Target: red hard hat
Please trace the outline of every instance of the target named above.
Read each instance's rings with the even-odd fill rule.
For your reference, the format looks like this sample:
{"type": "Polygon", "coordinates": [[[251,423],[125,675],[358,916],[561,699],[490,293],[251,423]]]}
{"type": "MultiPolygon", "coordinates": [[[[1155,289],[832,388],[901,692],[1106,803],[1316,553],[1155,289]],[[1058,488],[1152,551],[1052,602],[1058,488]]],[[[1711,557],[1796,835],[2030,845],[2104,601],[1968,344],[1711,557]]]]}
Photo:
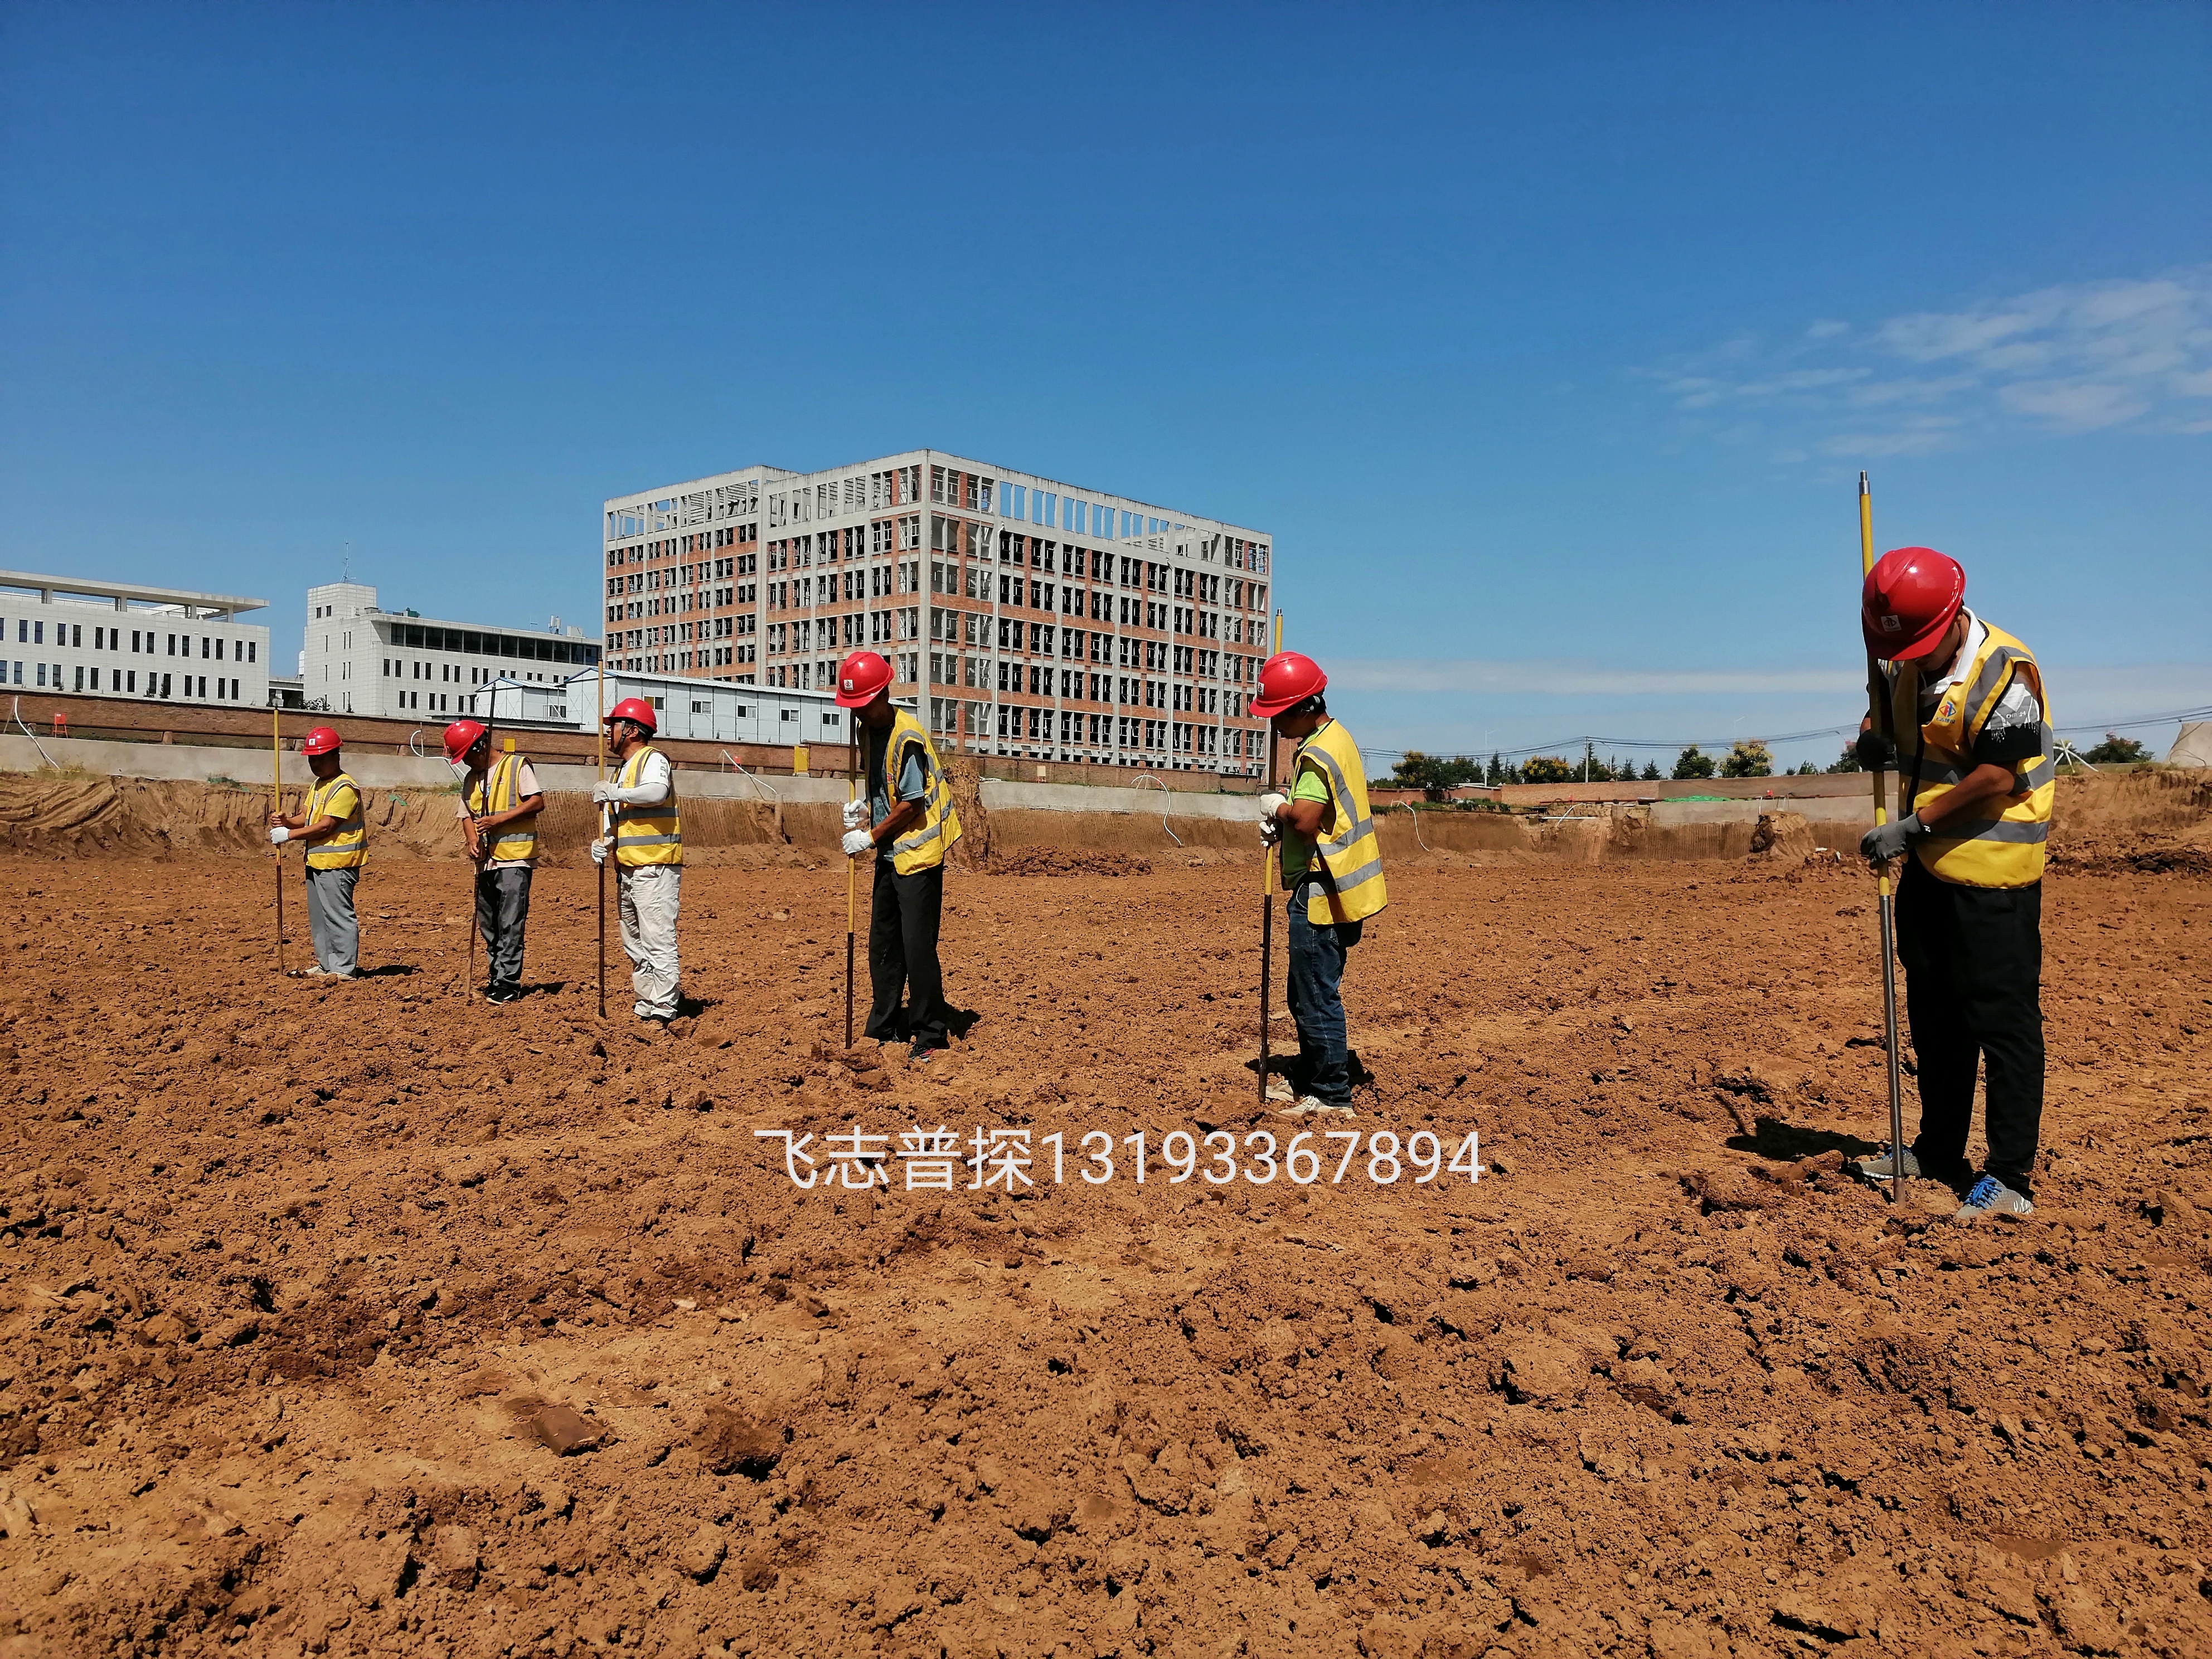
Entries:
{"type": "Polygon", "coordinates": [[[866,707],[893,682],[893,667],[881,654],[869,651],[856,651],[848,654],[840,667],[836,703],[842,708],[856,709],[866,707]]]}
{"type": "Polygon", "coordinates": [[[336,752],[341,748],[341,740],[335,730],[327,726],[319,726],[311,730],[303,741],[302,752],[310,757],[336,752]]]}
{"type": "Polygon", "coordinates": [[[657,720],[651,705],[642,698],[630,697],[619,701],[605,716],[606,721],[629,720],[643,727],[648,734],[657,733],[657,720]]]}
{"type": "Polygon", "coordinates": [[[1325,690],[1328,681],[1325,673],[1313,659],[1296,652],[1280,652],[1267,660],[1260,672],[1260,690],[1250,703],[1250,713],[1265,718],[1279,714],[1325,690]]]}
{"type": "Polygon", "coordinates": [[[1869,647],[1881,660],[1906,661],[1923,657],[1937,645],[1962,605],[1966,580],[1962,568],[1954,560],[1926,547],[1902,547],[1887,551],[1875,562],[1863,581],[1862,602],[1863,630],[1869,647]]]}
{"type": "Polygon", "coordinates": [[[463,759],[485,735],[487,728],[483,724],[470,720],[463,720],[450,723],[442,734],[448,762],[458,762],[463,759]]]}

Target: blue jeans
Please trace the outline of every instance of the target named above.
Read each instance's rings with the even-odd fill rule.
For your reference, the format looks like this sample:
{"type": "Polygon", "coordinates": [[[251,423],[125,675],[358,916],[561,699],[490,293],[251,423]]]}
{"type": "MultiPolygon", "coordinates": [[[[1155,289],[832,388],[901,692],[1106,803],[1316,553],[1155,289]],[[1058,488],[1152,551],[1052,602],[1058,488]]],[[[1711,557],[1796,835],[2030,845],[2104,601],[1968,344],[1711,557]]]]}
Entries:
{"type": "Polygon", "coordinates": [[[1312,889],[1304,885],[1292,893],[1288,908],[1288,992],[1290,1008],[1299,1036],[1299,1055],[1293,1083],[1298,1092],[1316,1097],[1328,1106],[1352,1105],[1346,1019],[1340,990],[1347,951],[1360,939],[1361,923],[1313,925],[1306,917],[1306,897],[1312,889]]]}

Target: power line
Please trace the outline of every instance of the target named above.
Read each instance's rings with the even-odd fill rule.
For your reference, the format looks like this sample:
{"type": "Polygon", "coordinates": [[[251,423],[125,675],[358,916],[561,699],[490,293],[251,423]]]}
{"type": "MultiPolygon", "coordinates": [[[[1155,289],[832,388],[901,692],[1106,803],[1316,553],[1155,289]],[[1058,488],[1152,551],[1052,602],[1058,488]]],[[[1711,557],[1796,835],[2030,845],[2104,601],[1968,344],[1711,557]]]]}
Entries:
{"type": "MultiPolygon", "coordinates": [[[[1584,734],[1530,746],[1494,749],[1490,751],[1504,759],[1552,755],[1564,759],[1580,755],[1586,747],[1613,752],[1621,750],[1664,752],[1692,746],[1728,749],[1737,738],[1709,737],[1692,738],[1628,738],[1584,734]]],[[[2100,720],[2054,726],[2054,732],[2111,732],[2212,718],[2212,707],[2201,707],[2118,720],[2100,720]]],[[[1774,745],[1811,740],[1824,736],[1844,738],[1856,734],[1860,727],[1854,723],[1771,735],[1759,735],[1741,739],[1774,745]]],[[[1401,757],[1413,752],[1429,753],[1443,759],[1478,759],[1481,757],[1463,753],[1379,748],[1364,751],[1378,757],[1401,757]]]]}

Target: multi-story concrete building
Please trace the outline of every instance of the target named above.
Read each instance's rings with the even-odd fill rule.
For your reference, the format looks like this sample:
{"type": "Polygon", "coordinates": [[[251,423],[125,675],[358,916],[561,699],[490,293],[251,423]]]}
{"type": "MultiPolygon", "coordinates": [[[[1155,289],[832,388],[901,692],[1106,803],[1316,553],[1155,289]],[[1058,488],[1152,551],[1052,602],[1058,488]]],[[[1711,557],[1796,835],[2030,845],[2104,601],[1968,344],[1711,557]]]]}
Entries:
{"type": "Polygon", "coordinates": [[[267,702],[269,631],[266,625],[236,622],[237,614],[266,608],[264,599],[141,585],[109,583],[68,576],[0,571],[0,682],[16,687],[89,695],[137,696],[167,702],[258,706],[267,702]]]}
{"type": "Polygon", "coordinates": [[[919,451],[805,474],[763,465],[606,501],[604,513],[605,612],[611,668],[806,690],[830,686],[842,654],[858,647],[880,650],[895,665],[894,696],[914,698],[940,740],[965,752],[1256,774],[1263,724],[1245,712],[1265,655],[1273,538],[1264,532],[936,452],[919,451]]]}
{"type": "Polygon", "coordinates": [[[538,629],[490,627],[422,617],[413,611],[381,611],[374,586],[349,582],[312,586],[307,591],[307,616],[299,665],[303,697],[307,708],[386,718],[449,718],[475,711],[476,689],[501,678],[525,684],[559,684],[599,660],[599,647],[575,627],[538,629]]]}

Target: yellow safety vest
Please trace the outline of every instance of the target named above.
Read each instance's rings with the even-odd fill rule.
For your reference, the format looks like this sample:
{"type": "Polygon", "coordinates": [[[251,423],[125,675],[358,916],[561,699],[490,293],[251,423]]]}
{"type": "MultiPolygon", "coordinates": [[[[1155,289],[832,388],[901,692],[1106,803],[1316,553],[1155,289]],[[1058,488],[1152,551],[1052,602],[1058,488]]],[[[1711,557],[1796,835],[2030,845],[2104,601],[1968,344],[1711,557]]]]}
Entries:
{"type": "Polygon", "coordinates": [[[1942,832],[1921,842],[1915,850],[1921,863],[1936,876],[1955,884],[1992,889],[2027,887],[2042,879],[2055,787],[2055,744],[2048,702],[2036,659],[2023,643],[1984,622],[1985,639],[1966,672],[1942,696],[1929,720],[1921,723],[1918,665],[1898,664],[1890,711],[1893,728],[1899,737],[1899,768],[1916,811],[1973,770],[1972,745],[2011,679],[2023,677],[2042,709],[2039,755],[2014,763],[2015,787],[1996,817],[1947,821],[1942,832]],[[1917,733],[1917,749],[1907,748],[1904,734],[1917,733]]]}
{"type": "Polygon", "coordinates": [[[1329,809],[1312,852],[1327,879],[1312,881],[1313,864],[1307,866],[1312,891],[1307,903],[1307,920],[1314,925],[1352,923],[1379,913],[1388,902],[1379,845],[1369,807],[1364,763],[1354,742],[1341,723],[1331,718],[1307,738],[1298,750],[1293,764],[1311,761],[1317,765],[1330,790],[1329,809]]]}
{"type": "Polygon", "coordinates": [[[908,752],[918,744],[923,764],[926,785],[921,819],[892,843],[892,864],[896,874],[909,874],[939,866],[950,848],[959,839],[962,830],[939,759],[927,731],[911,712],[896,708],[884,754],[884,795],[890,800],[908,752]]]}
{"type": "MultiPolygon", "coordinates": [[[[616,859],[623,866],[680,866],[683,861],[679,819],[672,764],[670,769],[669,793],[663,802],[650,806],[616,803],[616,859]]],[[[639,782],[646,757],[655,752],[650,744],[641,746],[623,764],[617,780],[622,787],[634,787],[639,782]]]]}
{"type": "MultiPolygon", "coordinates": [[[[522,802],[518,781],[525,757],[512,752],[499,756],[487,774],[479,774],[469,787],[467,803],[471,816],[479,817],[514,810],[522,802]]],[[[534,860],[538,843],[534,816],[501,827],[488,861],[534,860]]]]}
{"type": "Polygon", "coordinates": [[[365,822],[360,790],[353,780],[343,771],[326,781],[319,781],[309,788],[301,813],[306,828],[327,817],[339,819],[338,827],[328,838],[309,845],[306,856],[309,869],[354,868],[365,865],[367,854],[365,822]]]}

